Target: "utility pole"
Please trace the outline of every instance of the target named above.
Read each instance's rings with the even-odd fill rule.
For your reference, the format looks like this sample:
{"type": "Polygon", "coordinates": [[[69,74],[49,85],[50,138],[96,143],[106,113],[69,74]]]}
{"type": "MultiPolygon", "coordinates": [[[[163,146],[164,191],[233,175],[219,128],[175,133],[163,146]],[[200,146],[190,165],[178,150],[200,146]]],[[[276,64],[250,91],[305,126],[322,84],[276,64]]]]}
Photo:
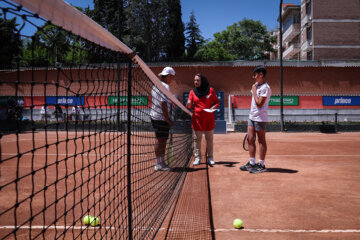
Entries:
{"type": "Polygon", "coordinates": [[[280,119],[281,131],[284,132],[284,124],[283,105],[283,51],[282,47],[283,41],[283,33],[282,14],[282,10],[283,0],[280,0],[279,21],[280,19],[280,47],[279,45],[280,51],[280,119]]]}

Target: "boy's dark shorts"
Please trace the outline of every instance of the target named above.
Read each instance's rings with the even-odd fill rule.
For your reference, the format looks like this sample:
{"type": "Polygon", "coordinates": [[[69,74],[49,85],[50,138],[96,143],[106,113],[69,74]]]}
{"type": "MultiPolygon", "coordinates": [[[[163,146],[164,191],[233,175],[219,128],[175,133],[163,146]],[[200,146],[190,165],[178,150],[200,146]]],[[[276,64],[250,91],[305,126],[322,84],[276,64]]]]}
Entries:
{"type": "Polygon", "coordinates": [[[266,130],[266,122],[259,122],[253,121],[250,119],[248,119],[248,126],[252,126],[256,129],[254,130],[257,131],[266,130]]]}
{"type": "Polygon", "coordinates": [[[151,121],[152,125],[155,130],[156,139],[157,138],[168,139],[169,135],[170,126],[169,125],[166,121],[160,120],[155,120],[151,119],[151,121]]]}

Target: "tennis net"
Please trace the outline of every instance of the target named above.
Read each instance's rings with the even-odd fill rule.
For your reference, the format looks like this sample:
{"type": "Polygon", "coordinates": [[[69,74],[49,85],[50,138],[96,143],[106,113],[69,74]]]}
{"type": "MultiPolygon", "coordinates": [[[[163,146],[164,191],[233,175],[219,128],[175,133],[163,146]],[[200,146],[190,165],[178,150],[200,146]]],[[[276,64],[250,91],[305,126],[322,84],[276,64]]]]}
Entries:
{"type": "Polygon", "coordinates": [[[0,71],[1,124],[0,145],[0,164],[1,168],[0,189],[0,239],[14,238],[41,239],[152,239],[157,233],[183,185],[192,153],[192,141],[190,113],[161,83],[139,57],[117,39],[86,16],[64,2],[57,0],[26,0],[8,1],[0,0],[2,36],[9,45],[8,58],[3,60],[0,71]],[[170,133],[171,143],[167,141],[165,158],[172,171],[155,171],[155,131],[151,123],[150,111],[158,96],[165,97],[171,106],[171,118],[176,122],[170,133]],[[88,215],[99,217],[99,226],[84,225],[83,218],[88,215]]]}

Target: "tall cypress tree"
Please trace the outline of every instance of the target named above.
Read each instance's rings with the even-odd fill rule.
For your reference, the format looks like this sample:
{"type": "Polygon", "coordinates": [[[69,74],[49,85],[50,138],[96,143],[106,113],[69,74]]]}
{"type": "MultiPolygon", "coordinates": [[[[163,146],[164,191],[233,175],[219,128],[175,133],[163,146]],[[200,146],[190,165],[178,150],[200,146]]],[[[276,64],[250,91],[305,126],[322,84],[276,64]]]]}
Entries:
{"type": "Polygon", "coordinates": [[[85,13],[91,16],[97,22],[116,36],[120,36],[120,40],[140,55],[145,61],[180,60],[184,53],[184,26],[181,20],[181,9],[180,0],[94,0],[94,10],[85,9],[85,13]],[[118,16],[120,8],[120,35],[118,32],[118,16]]]}
{"type": "Polygon", "coordinates": [[[186,51],[187,53],[186,58],[189,60],[194,60],[194,56],[196,53],[204,43],[205,41],[201,34],[201,32],[199,28],[199,26],[196,21],[196,18],[194,12],[192,10],[189,21],[186,25],[186,51]]]}
{"type": "Polygon", "coordinates": [[[181,5],[180,0],[168,0],[168,24],[166,38],[166,48],[167,60],[173,61],[174,60],[181,60],[184,58],[185,46],[184,25],[181,18],[182,13],[181,12],[181,5]]]}
{"type": "Polygon", "coordinates": [[[15,18],[8,20],[4,19],[4,18],[1,13],[0,16],[0,33],[1,31],[0,38],[0,64],[3,65],[9,65],[14,64],[16,55],[20,54],[21,48],[21,43],[20,36],[17,31],[16,26],[17,26],[15,18]]]}

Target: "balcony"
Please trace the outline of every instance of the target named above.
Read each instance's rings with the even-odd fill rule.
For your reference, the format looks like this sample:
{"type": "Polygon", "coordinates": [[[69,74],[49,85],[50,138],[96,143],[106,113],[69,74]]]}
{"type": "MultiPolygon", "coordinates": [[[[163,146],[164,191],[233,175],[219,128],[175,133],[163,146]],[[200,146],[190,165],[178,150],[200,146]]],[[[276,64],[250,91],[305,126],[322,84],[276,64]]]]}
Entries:
{"type": "Polygon", "coordinates": [[[312,22],[312,17],[310,15],[306,15],[303,19],[302,17],[301,24],[301,26],[302,28],[306,26],[311,24],[312,22]]]}
{"type": "Polygon", "coordinates": [[[294,56],[297,57],[297,55],[300,51],[300,45],[298,44],[293,44],[291,45],[284,51],[283,56],[284,59],[294,59],[294,56]]]}
{"type": "Polygon", "coordinates": [[[312,50],[312,40],[307,40],[309,41],[304,42],[301,47],[301,51],[303,52],[307,52],[312,50]]]}
{"type": "Polygon", "coordinates": [[[295,37],[300,34],[300,24],[298,23],[293,23],[285,32],[283,35],[283,41],[285,42],[289,42],[295,37]]]}

